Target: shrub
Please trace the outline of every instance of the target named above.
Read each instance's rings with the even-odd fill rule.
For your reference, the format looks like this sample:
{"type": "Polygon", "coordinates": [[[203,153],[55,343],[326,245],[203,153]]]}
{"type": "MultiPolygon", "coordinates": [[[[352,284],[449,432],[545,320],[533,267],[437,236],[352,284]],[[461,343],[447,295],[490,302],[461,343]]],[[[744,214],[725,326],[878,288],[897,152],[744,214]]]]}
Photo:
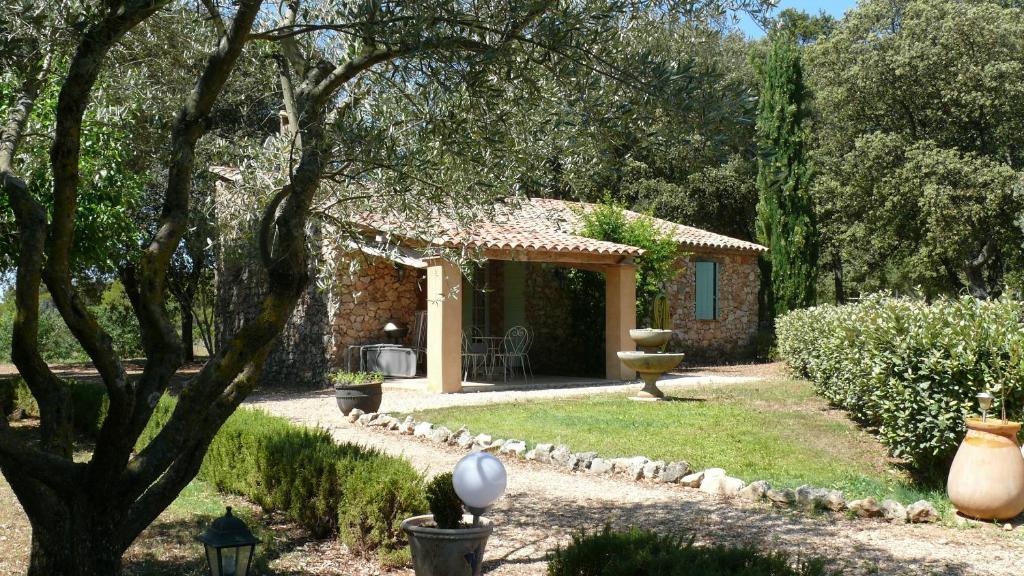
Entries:
{"type": "MultiPolygon", "coordinates": [[[[405,517],[424,513],[426,505],[422,476],[406,461],[351,444],[336,444],[327,431],[293,425],[286,420],[257,410],[239,409],[228,419],[210,445],[199,475],[222,491],[243,495],[267,510],[280,511],[319,538],[336,533],[356,552],[377,554],[383,564],[408,563],[407,545],[399,525],[405,517]]],[[[140,448],[151,441],[173,412],[175,400],[164,396],[139,442],[140,448]]]]}
{"type": "MultiPolygon", "coordinates": [[[[96,437],[105,418],[109,402],[104,387],[100,384],[71,381],[64,381],[68,387],[72,409],[72,426],[75,431],[90,437],[96,437]]],[[[26,383],[21,377],[16,376],[0,380],[0,408],[5,416],[9,416],[19,411],[26,417],[39,418],[39,408],[26,383]]]]}
{"type": "Polygon", "coordinates": [[[73,382],[68,382],[72,406],[72,420],[75,431],[93,438],[97,437],[103,422],[106,417],[109,405],[109,401],[105,388],[101,383],[73,382]]]}
{"type": "Polygon", "coordinates": [[[405,518],[426,513],[428,506],[423,477],[404,461],[372,453],[369,458],[353,458],[342,462],[344,483],[341,490],[342,497],[338,510],[338,522],[341,539],[352,550],[363,553],[377,552],[382,564],[389,567],[408,564],[411,559],[401,524],[405,518]]]}
{"type": "Polygon", "coordinates": [[[328,378],[331,383],[336,386],[356,386],[383,382],[385,376],[380,372],[350,372],[338,370],[331,373],[328,378]]]}
{"type": "Polygon", "coordinates": [[[436,476],[427,486],[426,495],[430,510],[438,527],[444,529],[457,529],[461,524],[463,513],[463,505],[454,488],[452,473],[443,473],[436,476]]]}
{"type": "Polygon", "coordinates": [[[821,306],[792,312],[777,320],[778,349],[781,355],[795,372],[811,381],[819,393],[836,406],[847,410],[855,419],[874,429],[892,455],[905,460],[920,477],[942,479],[965,431],[963,417],[977,410],[975,394],[987,389],[995,391],[998,405],[1001,390],[1006,391],[1006,405],[1012,417],[1020,417],[1023,395],[1019,384],[1024,378],[1024,367],[1017,351],[1021,345],[1023,304],[1009,300],[980,301],[969,297],[939,300],[929,304],[917,299],[873,295],[856,304],[841,306],[821,306]]]}
{"type": "Polygon", "coordinates": [[[607,525],[602,532],[595,534],[582,534],[574,536],[571,544],[564,549],[558,548],[552,554],[548,567],[548,576],[631,576],[635,575],[656,576],[822,576],[827,574],[821,560],[813,559],[805,562],[793,561],[785,554],[761,552],[752,547],[697,546],[677,536],[663,536],[651,531],[632,529],[625,531],[612,531],[607,525]]]}

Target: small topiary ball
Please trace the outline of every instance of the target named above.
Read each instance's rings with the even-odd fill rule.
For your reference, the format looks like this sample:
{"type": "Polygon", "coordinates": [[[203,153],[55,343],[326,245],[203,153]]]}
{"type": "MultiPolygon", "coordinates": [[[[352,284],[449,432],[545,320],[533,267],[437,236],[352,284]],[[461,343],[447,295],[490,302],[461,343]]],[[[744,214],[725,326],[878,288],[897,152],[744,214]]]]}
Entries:
{"type": "Polygon", "coordinates": [[[429,507],[438,528],[445,529],[455,529],[460,527],[463,514],[463,504],[455,492],[452,473],[443,473],[435,477],[428,485],[426,490],[429,507]]]}

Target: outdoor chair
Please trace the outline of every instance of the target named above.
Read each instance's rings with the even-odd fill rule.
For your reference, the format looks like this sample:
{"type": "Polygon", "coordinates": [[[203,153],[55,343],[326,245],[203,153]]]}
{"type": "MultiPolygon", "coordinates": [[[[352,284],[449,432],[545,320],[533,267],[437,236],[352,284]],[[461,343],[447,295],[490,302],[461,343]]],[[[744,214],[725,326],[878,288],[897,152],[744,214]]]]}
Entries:
{"type": "Polygon", "coordinates": [[[427,312],[424,310],[414,312],[414,321],[411,333],[411,348],[415,351],[417,358],[417,365],[425,362],[426,354],[427,318],[427,312]]]}
{"type": "Polygon", "coordinates": [[[514,326],[508,330],[503,340],[502,347],[502,352],[495,355],[495,361],[500,362],[502,366],[504,383],[508,382],[510,372],[514,380],[516,372],[521,370],[525,381],[529,383],[533,376],[528,354],[531,342],[530,334],[527,329],[521,326],[514,326]]]}
{"type": "Polygon", "coordinates": [[[464,332],[462,338],[462,353],[463,381],[467,380],[470,373],[475,377],[479,374],[479,370],[482,365],[485,373],[489,373],[488,368],[488,354],[486,342],[472,342],[464,332]]]}

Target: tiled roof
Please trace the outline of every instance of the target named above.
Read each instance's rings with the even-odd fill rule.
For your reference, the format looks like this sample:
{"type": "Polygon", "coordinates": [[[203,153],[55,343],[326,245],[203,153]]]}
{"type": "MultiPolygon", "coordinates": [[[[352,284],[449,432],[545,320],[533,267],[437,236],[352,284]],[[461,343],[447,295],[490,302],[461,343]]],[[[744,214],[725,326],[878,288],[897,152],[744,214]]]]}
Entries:
{"type": "MultiPolygon", "coordinates": [[[[517,217],[516,221],[542,221],[559,225],[573,231],[578,230],[580,223],[580,215],[595,208],[594,204],[551,199],[534,198],[524,201],[517,217]]],[[[765,247],[758,244],[657,218],[652,218],[655,227],[669,235],[682,245],[695,248],[712,248],[751,251],[767,251],[765,247]]],[[[642,214],[626,209],[627,218],[641,218],[642,214]]]]}
{"type": "MultiPolygon", "coordinates": [[[[577,235],[582,214],[594,208],[594,204],[551,199],[527,198],[496,205],[492,217],[467,226],[460,225],[450,219],[440,218],[428,234],[415,234],[418,238],[436,246],[482,249],[607,255],[629,257],[643,255],[642,249],[628,245],[593,239],[577,235]]],[[[755,251],[767,250],[760,245],[660,219],[653,218],[655,226],[667,233],[684,247],[755,251]]],[[[376,212],[360,216],[359,223],[367,227],[407,238],[413,235],[407,222],[400,218],[381,216],[376,212]]],[[[228,180],[240,180],[240,173],[237,169],[228,167],[212,167],[210,171],[228,180]]],[[[641,218],[639,213],[626,210],[629,218],[641,218]]]]}

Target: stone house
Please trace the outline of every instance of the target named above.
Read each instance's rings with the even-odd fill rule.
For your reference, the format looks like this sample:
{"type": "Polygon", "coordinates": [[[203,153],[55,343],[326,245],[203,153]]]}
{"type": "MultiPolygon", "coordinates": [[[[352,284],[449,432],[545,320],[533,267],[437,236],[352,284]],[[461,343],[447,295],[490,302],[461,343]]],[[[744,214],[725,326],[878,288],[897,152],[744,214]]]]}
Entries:
{"type": "MultiPolygon", "coordinates": [[[[515,325],[527,326],[535,336],[530,355],[535,373],[571,375],[582,366],[571,357],[575,354],[596,357],[605,377],[616,379],[631,377],[619,364],[614,351],[632,349],[632,342],[621,333],[635,326],[635,283],[633,259],[643,253],[638,248],[576,236],[581,214],[593,205],[549,199],[528,199],[496,209],[493,221],[480,223],[467,230],[443,230],[432,243],[477,249],[484,260],[466,275],[434,258],[406,258],[401,262],[369,245],[350,250],[346,258],[358,257],[364,262],[355,274],[338,276],[337,299],[332,310],[332,364],[341,365],[349,345],[381,341],[381,327],[390,321],[411,326],[417,310],[428,310],[435,297],[450,315],[442,321],[456,325],[450,332],[456,340],[469,333],[500,335],[515,325]],[[573,307],[565,278],[568,267],[605,274],[605,326],[582,327],[572,315],[573,307]],[[604,350],[582,349],[572,334],[585,330],[605,331],[604,350]],[[428,275],[434,269],[454,276],[444,281],[458,285],[458,297],[431,290],[428,275]]],[[[759,245],[655,218],[654,225],[679,242],[678,274],[666,288],[675,338],[673,347],[703,358],[730,358],[746,354],[758,329],[759,254],[766,249],[759,245]]],[[[401,225],[376,223],[366,231],[381,231],[402,239],[401,225]]],[[[427,351],[436,340],[431,331],[427,351]]],[[[627,211],[628,218],[641,216],[627,211]]],[[[458,351],[460,342],[451,344],[458,351]]]]}
{"type": "MultiPolygon", "coordinates": [[[[382,329],[388,322],[413,328],[419,311],[426,319],[426,368],[429,388],[446,393],[462,389],[462,334],[502,335],[512,326],[526,326],[533,335],[529,358],[535,373],[629,379],[635,375],[620,364],[615,351],[635,349],[627,330],[636,326],[635,259],[644,253],[640,248],[578,236],[581,214],[594,205],[559,200],[534,198],[499,204],[489,219],[464,227],[439,221],[432,239],[407,234],[401,223],[369,217],[359,224],[363,237],[344,246],[325,246],[322,256],[356,264],[341,267],[330,290],[311,287],[270,359],[265,379],[314,378],[309,367],[346,367],[349,346],[386,342],[382,329]],[[581,325],[567,282],[569,268],[599,274],[604,287],[604,311],[591,312],[592,325],[581,325]],[[443,257],[444,249],[471,250],[477,263],[467,272],[443,257]]],[[[759,254],[766,249],[760,245],[655,218],[653,224],[679,242],[678,275],[666,288],[675,338],[673,347],[701,357],[735,357],[744,354],[758,330],[759,254]]],[[[238,258],[221,258],[218,273],[218,307],[237,315],[251,297],[239,298],[238,287],[255,273],[238,258]]],[[[213,169],[227,182],[236,177],[230,169],[213,169]]],[[[628,218],[641,216],[627,211],[628,218]]]]}

